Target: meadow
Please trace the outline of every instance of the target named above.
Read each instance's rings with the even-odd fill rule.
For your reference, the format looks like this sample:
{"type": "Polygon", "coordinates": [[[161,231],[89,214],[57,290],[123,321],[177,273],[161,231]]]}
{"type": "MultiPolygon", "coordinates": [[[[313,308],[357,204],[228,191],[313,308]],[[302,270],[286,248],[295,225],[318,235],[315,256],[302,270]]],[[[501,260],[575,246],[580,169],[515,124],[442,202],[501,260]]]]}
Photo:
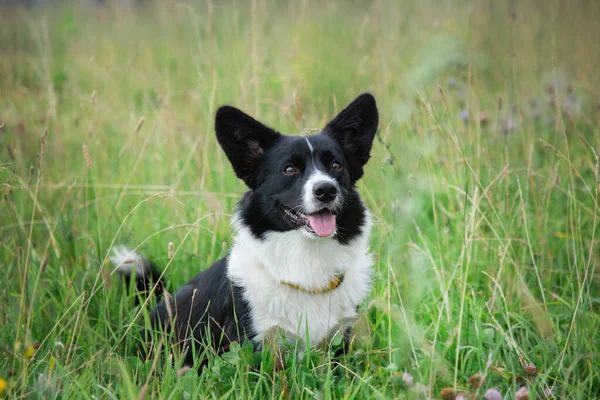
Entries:
{"type": "Polygon", "coordinates": [[[600,3],[593,1],[468,1],[414,0],[344,1],[208,0],[201,2],[119,2],[95,5],[84,2],[56,2],[49,6],[0,8],[0,398],[219,398],[347,399],[376,398],[480,398],[494,387],[505,399],[528,398],[597,399],[600,392],[600,250],[598,242],[600,113],[600,3]],[[375,94],[380,111],[380,124],[372,158],[358,188],[377,220],[370,244],[376,260],[372,293],[362,306],[349,354],[335,360],[330,349],[312,349],[302,360],[289,356],[285,371],[276,371],[268,354],[257,353],[245,342],[220,357],[209,353],[209,364],[201,375],[182,369],[178,353],[165,345],[166,357],[142,361],[134,355],[136,325],[144,323],[147,307],[136,307],[106,259],[113,245],[135,246],[164,269],[171,292],[226,253],[230,242],[230,216],[245,187],[235,177],[213,134],[214,113],[220,104],[231,104],[287,134],[306,134],[320,129],[347,103],[365,90],[375,94]]]}

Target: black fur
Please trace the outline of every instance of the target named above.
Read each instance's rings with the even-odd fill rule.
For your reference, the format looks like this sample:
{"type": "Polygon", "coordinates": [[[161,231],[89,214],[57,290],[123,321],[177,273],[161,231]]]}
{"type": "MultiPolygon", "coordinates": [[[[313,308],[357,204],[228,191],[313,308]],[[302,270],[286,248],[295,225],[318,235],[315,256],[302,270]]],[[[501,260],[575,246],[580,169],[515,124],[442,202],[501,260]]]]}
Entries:
{"type": "Polygon", "coordinates": [[[241,296],[241,290],[230,282],[226,275],[227,263],[227,257],[216,262],[209,268],[196,276],[185,285],[171,298],[167,298],[160,302],[150,315],[152,326],[165,330],[181,345],[182,350],[186,351],[184,363],[190,366],[194,364],[194,354],[199,354],[208,343],[206,339],[208,335],[210,343],[218,353],[227,349],[232,342],[242,342],[250,332],[248,306],[241,296]]]}

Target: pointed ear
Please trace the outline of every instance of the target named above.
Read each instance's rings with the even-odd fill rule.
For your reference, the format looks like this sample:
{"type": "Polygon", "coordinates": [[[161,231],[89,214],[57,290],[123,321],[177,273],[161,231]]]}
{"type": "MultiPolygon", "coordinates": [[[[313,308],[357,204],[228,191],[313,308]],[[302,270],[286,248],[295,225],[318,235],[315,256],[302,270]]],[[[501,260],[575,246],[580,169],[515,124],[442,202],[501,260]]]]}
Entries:
{"type": "Polygon", "coordinates": [[[327,125],[324,131],[339,142],[342,147],[347,160],[352,181],[355,182],[363,176],[363,168],[369,159],[374,137],[376,133],[378,124],[378,113],[375,99],[371,94],[365,93],[358,97],[343,110],[331,121],[327,125]]]}
{"type": "Polygon", "coordinates": [[[223,106],[217,111],[215,121],[215,128],[217,139],[231,163],[238,178],[242,179],[250,189],[254,189],[257,183],[256,176],[256,171],[265,152],[280,139],[281,134],[266,126],[236,108],[228,106],[223,106]]]}

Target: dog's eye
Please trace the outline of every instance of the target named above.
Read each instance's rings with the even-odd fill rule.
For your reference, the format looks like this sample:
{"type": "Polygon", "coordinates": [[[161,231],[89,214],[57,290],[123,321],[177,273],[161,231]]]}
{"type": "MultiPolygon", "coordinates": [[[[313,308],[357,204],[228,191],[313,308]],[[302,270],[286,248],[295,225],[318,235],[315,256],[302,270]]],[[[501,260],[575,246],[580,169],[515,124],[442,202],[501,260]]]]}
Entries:
{"type": "Polygon", "coordinates": [[[341,164],[339,162],[335,161],[331,163],[330,169],[336,171],[340,171],[342,168],[341,164]]]}
{"type": "Polygon", "coordinates": [[[293,175],[297,173],[299,171],[292,165],[290,164],[286,166],[283,171],[286,175],[293,175]]]}

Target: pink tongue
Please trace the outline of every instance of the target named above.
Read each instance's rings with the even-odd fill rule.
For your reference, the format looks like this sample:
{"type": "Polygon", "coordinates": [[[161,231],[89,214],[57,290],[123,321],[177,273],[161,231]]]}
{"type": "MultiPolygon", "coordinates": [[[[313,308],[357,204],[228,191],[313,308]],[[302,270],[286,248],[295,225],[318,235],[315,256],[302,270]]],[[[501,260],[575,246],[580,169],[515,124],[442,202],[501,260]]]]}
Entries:
{"type": "Polygon", "coordinates": [[[318,236],[325,237],[331,236],[334,232],[336,227],[336,216],[330,212],[326,210],[309,215],[309,222],[311,227],[318,236]]]}

